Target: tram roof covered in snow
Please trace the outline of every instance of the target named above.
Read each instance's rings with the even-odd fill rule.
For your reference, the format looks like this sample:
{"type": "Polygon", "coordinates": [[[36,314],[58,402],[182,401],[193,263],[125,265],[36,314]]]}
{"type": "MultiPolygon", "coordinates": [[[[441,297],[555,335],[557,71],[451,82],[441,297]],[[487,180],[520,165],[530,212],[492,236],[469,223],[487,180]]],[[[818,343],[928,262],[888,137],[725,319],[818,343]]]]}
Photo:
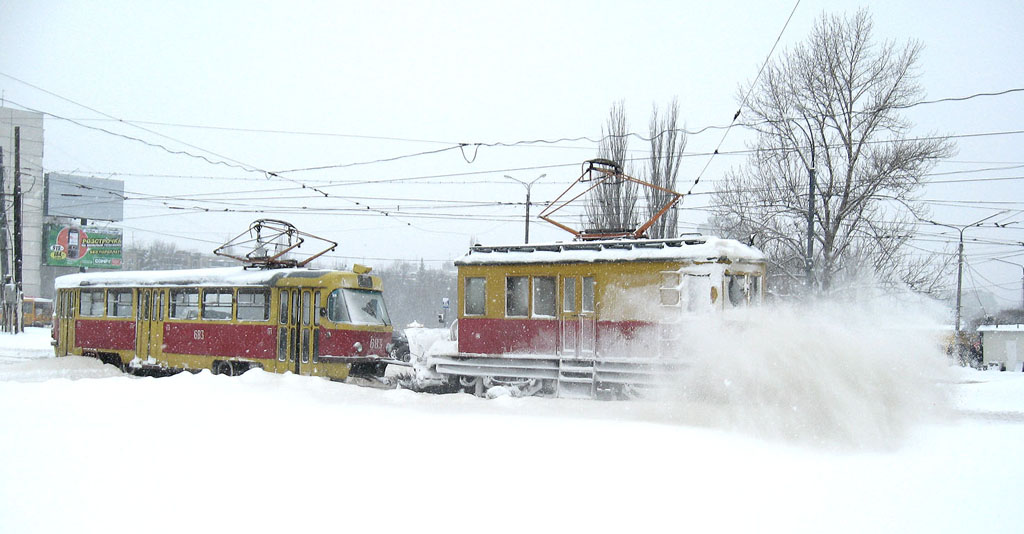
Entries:
{"type": "Polygon", "coordinates": [[[735,240],[704,236],[667,239],[611,240],[577,241],[563,243],[498,246],[473,246],[466,255],[455,261],[455,265],[538,264],[563,263],[671,261],[716,262],[724,258],[733,261],[765,262],[765,255],[759,250],[735,240]]]}
{"type": "Polygon", "coordinates": [[[332,272],[355,277],[355,273],[344,271],[316,270],[296,268],[257,270],[240,267],[151,271],[130,271],[70,274],[58,277],[55,281],[55,286],[58,290],[80,287],[125,287],[148,286],[203,286],[207,287],[222,286],[270,286],[285,278],[319,278],[332,272]]]}

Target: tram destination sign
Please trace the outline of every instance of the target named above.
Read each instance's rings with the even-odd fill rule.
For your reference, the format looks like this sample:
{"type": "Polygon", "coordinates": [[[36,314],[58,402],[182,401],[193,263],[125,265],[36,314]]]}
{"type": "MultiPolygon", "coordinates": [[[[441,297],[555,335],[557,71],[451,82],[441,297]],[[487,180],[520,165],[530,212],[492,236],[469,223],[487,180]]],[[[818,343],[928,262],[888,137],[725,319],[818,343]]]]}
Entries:
{"type": "Polygon", "coordinates": [[[122,234],[119,229],[71,226],[56,224],[46,224],[44,228],[44,260],[46,265],[112,269],[122,269],[122,234]]]}

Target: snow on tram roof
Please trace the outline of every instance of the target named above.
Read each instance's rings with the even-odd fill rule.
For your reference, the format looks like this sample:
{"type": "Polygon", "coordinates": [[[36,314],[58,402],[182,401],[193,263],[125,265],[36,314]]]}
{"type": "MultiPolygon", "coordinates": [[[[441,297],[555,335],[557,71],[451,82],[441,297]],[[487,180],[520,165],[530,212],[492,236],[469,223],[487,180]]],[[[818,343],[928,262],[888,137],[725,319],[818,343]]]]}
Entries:
{"type": "Polygon", "coordinates": [[[473,246],[469,253],[456,261],[456,265],[514,264],[527,263],[574,263],[640,261],[716,261],[722,257],[735,261],[763,262],[766,256],[759,250],[735,240],[705,236],[668,239],[601,240],[503,246],[473,246]]]}
{"type": "Polygon", "coordinates": [[[332,271],[297,268],[262,270],[247,270],[243,267],[147,271],[135,271],[95,272],[65,275],[55,279],[55,288],[127,286],[256,286],[269,285],[283,277],[318,277],[332,271]]]}

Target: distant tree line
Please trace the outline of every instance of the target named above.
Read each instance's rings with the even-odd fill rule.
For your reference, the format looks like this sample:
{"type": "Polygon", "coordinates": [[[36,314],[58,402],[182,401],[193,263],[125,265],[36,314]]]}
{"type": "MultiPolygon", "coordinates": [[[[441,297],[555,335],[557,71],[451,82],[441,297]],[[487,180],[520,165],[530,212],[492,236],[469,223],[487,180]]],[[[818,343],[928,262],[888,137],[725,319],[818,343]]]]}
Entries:
{"type": "Polygon", "coordinates": [[[127,245],[123,247],[122,252],[123,270],[140,270],[144,271],[159,270],[190,269],[216,267],[237,266],[238,262],[209,253],[199,252],[180,249],[176,244],[162,241],[156,241],[143,245],[127,245]]]}

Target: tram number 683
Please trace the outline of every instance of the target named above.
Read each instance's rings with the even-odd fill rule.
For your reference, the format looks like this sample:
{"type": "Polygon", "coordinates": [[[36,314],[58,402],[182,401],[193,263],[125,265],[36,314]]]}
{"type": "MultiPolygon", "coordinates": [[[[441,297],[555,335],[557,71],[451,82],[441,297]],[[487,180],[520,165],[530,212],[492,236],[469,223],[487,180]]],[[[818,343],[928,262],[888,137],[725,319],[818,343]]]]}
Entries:
{"type": "Polygon", "coordinates": [[[205,338],[205,332],[206,331],[197,329],[198,330],[194,330],[194,340],[204,340],[205,338]]]}

